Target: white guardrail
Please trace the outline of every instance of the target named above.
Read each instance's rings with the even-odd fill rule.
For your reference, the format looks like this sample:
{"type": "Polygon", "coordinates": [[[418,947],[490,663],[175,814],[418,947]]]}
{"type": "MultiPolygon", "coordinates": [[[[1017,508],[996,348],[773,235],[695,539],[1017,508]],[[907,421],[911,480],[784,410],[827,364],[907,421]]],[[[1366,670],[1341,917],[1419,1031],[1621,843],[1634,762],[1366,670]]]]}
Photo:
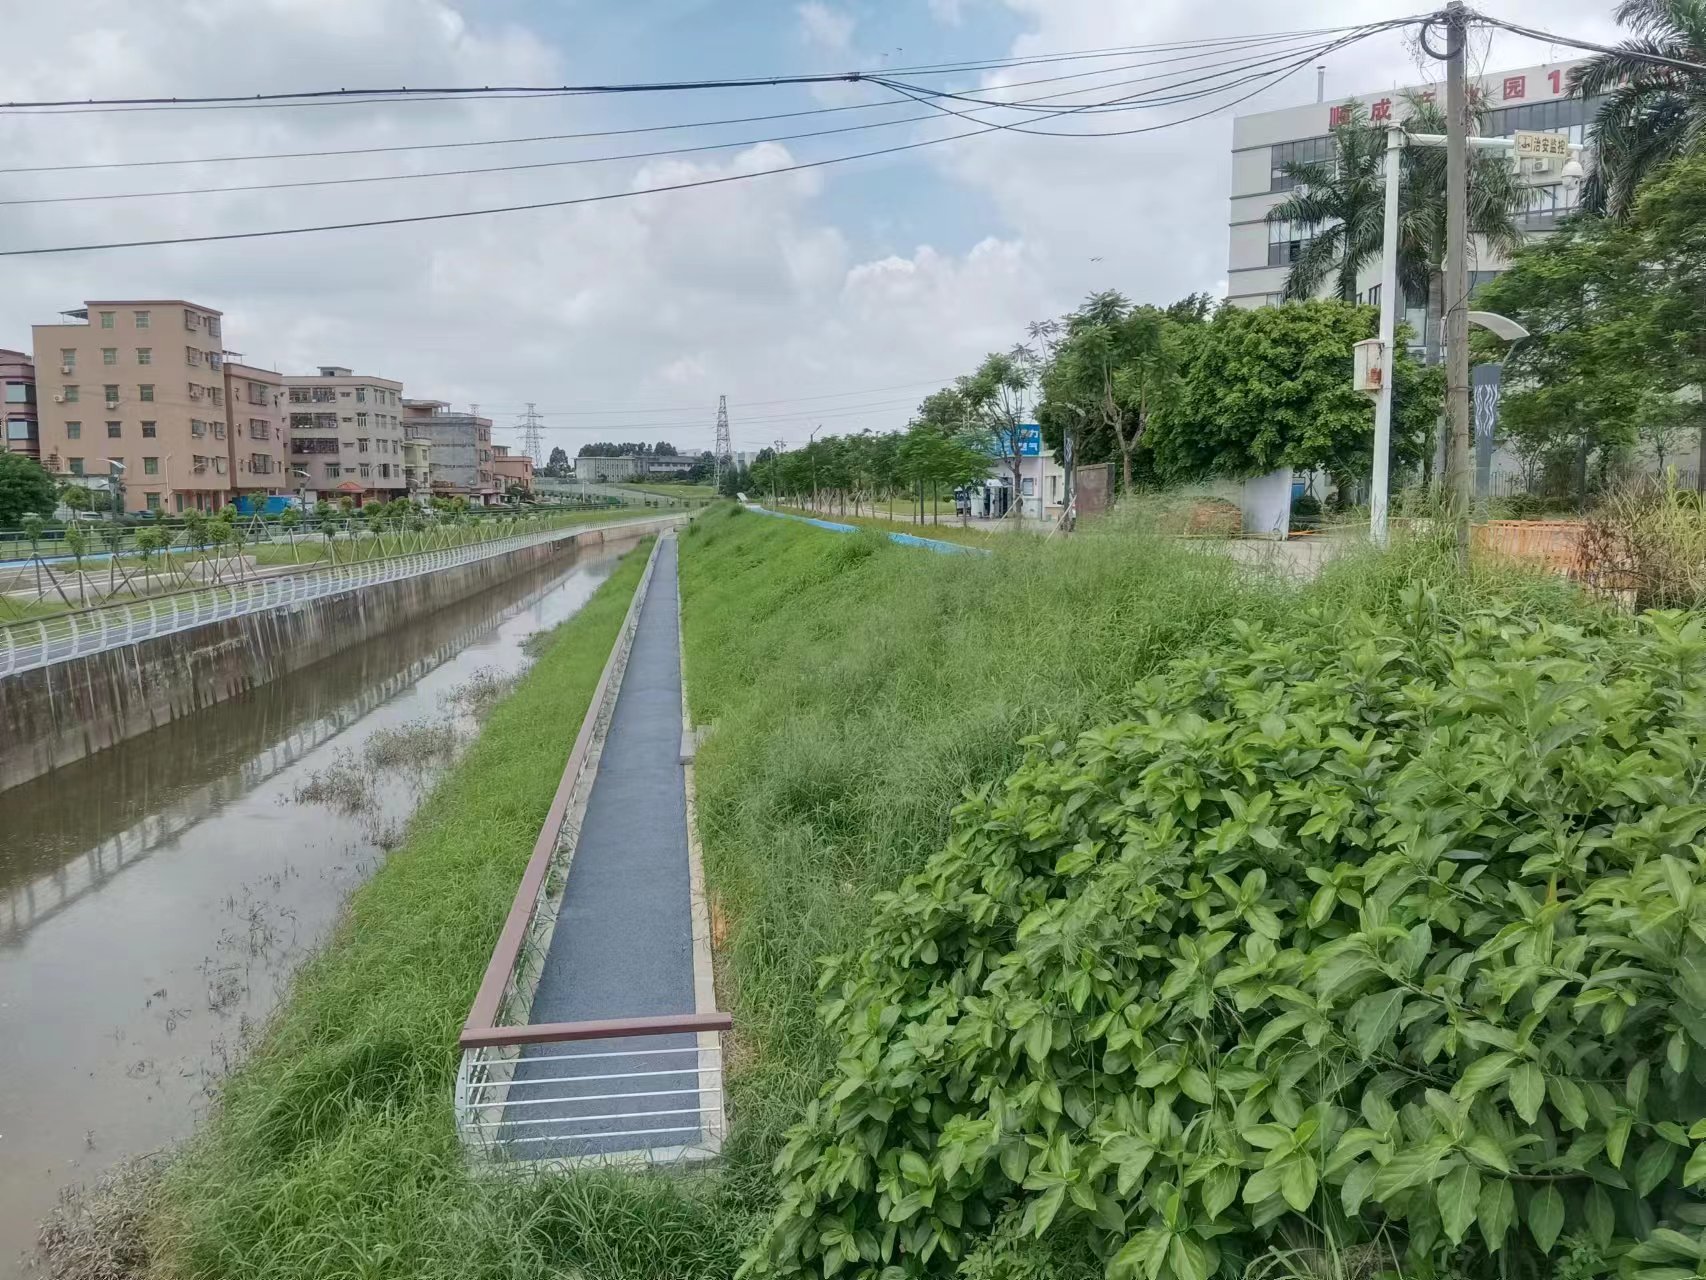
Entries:
{"type": "Polygon", "coordinates": [[[405,579],[483,560],[527,547],[638,521],[607,525],[567,525],[544,531],[471,543],[452,548],[251,580],[56,617],[0,627],[0,678],[218,621],[314,600],[381,583],[405,579]]]}

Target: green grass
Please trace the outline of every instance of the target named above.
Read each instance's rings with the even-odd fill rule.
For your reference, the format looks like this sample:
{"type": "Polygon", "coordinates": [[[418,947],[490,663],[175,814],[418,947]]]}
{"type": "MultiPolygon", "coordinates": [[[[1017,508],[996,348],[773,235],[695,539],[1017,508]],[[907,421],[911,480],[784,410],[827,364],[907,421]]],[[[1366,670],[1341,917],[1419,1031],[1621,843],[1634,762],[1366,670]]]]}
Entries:
{"type": "Polygon", "coordinates": [[[898,532],[922,538],[982,547],[992,547],[997,540],[1013,536],[1010,532],[992,532],[976,527],[963,527],[957,523],[915,523],[905,520],[890,519],[882,516],[821,514],[804,509],[781,508],[785,513],[873,529],[883,532],[898,532]]]}
{"type": "Polygon", "coordinates": [[[720,999],[736,1016],[729,1056],[733,1129],[720,1170],[692,1176],[598,1174],[514,1180],[470,1177],[458,1152],[450,1109],[455,1037],[639,566],[634,558],[562,634],[417,816],[405,844],[353,900],[346,926],[303,974],[256,1056],[230,1081],[219,1113],[170,1178],[166,1211],[154,1222],[165,1273],[189,1280],[237,1276],[643,1280],[729,1277],[774,1203],[770,1165],[780,1139],[827,1075],[834,1057],[814,1014],[818,958],[862,941],[873,901],[942,844],[956,798],[1010,772],[1026,733],[1075,730],[1122,713],[1132,683],[1243,622],[1284,627],[1311,598],[1337,610],[1401,607],[1404,583],[1427,577],[1452,612],[1497,600],[1520,612],[1581,611],[1575,595],[1556,582],[1495,565],[1459,576],[1445,551],[1429,544],[1348,556],[1306,589],[1259,575],[1219,554],[1144,535],[1116,517],[1074,540],[999,539],[989,557],[942,556],[894,545],[875,533],[839,535],[722,506],[683,533],[681,565],[687,673],[695,720],[717,725],[698,757],[698,809],[718,930],[720,999]]]}
{"type": "Polygon", "coordinates": [[[504,1277],[560,1274],[563,1265],[582,1265],[588,1275],[663,1275],[658,1258],[715,1258],[699,1275],[726,1270],[740,1220],[674,1182],[613,1176],[563,1180],[477,1178],[466,1170],[454,1131],[451,1106],[458,1033],[650,547],[635,549],[580,613],[562,626],[515,692],[493,711],[480,737],[419,810],[402,845],[354,896],[333,941],[303,968],[255,1054],[228,1082],[216,1115],[171,1172],[149,1233],[161,1271],[181,1277],[504,1277]]]}
{"type": "Polygon", "coordinates": [[[717,497],[717,492],[714,486],[701,484],[626,482],[617,487],[634,490],[653,495],[697,499],[707,499],[717,497]]]}

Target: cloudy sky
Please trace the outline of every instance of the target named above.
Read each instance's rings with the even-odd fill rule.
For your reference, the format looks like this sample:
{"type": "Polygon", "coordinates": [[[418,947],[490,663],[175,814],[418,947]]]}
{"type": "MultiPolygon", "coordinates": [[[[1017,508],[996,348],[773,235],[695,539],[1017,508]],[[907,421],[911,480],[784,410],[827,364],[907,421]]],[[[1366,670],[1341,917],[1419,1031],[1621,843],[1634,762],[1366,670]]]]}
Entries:
{"type": "MultiPolygon", "coordinates": [[[[718,393],[728,394],[736,448],[801,441],[819,421],[830,431],[900,427],[920,396],[1099,288],[1161,303],[1195,290],[1225,292],[1230,119],[1227,114],[1121,137],[1051,138],[1004,132],[803,171],[570,207],[386,228],[204,244],[0,258],[0,347],[29,348],[30,327],[90,298],[183,297],[225,311],[227,343],[251,362],[292,372],[329,362],[404,381],[407,394],[481,405],[509,441],[525,401],[545,410],[547,445],[633,437],[709,447],[718,393]]],[[[422,0],[61,0],[8,7],[2,97],[10,101],[246,93],[338,87],[636,82],[915,67],[1367,22],[1418,11],[1400,0],[1318,0],[1278,8],[1248,0],[422,0]]],[[[134,112],[0,113],[0,250],[313,225],[620,193],[771,169],[964,132],[969,126],[870,86],[824,85],[637,95],[134,112]],[[143,199],[62,201],[63,197],[308,182],[520,164],[554,168],[143,199]],[[580,139],[288,159],[239,157],[618,131],[652,130],[580,139]],[[852,107],[745,124],[657,130],[656,126],[852,107]],[[698,153],[565,165],[555,162],[732,143],[698,153]],[[204,163],[46,172],[24,168],[186,159],[204,163]],[[883,126],[811,138],[765,139],[856,125],[883,126]]],[[[1155,54],[910,80],[963,90],[1110,67],[1101,76],[1006,92],[1012,97],[1080,89],[1067,103],[1122,94],[1155,54]]],[[[1389,33],[1327,57],[1330,96],[1417,82],[1417,51],[1389,33]]],[[[1609,5],[1590,0],[1488,0],[1488,12],[1575,37],[1611,37],[1609,5]]],[[[1201,103],[1076,118],[1047,127],[1105,132],[1166,123],[1203,110],[1201,103]]],[[[1568,51],[1502,35],[1476,52],[1489,70],[1565,57],[1568,51]]],[[[1307,69],[1237,109],[1313,101],[1315,74],[1307,69]]]]}

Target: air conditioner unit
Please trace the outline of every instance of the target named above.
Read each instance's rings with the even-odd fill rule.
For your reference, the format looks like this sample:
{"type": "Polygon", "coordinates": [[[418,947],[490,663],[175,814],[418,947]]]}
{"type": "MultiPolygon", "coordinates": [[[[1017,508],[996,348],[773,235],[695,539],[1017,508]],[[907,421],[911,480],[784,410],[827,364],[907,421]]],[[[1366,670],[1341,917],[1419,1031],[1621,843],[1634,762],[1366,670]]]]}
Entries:
{"type": "Polygon", "coordinates": [[[1553,161],[1548,157],[1533,157],[1527,163],[1527,172],[1534,174],[1548,174],[1552,171],[1553,161]]]}
{"type": "Polygon", "coordinates": [[[65,403],[65,398],[63,394],[55,394],[52,399],[54,404],[61,404],[65,403]]]}
{"type": "Polygon", "coordinates": [[[74,365],[67,363],[62,363],[60,367],[60,372],[63,374],[68,375],[74,372],[74,365]]]}

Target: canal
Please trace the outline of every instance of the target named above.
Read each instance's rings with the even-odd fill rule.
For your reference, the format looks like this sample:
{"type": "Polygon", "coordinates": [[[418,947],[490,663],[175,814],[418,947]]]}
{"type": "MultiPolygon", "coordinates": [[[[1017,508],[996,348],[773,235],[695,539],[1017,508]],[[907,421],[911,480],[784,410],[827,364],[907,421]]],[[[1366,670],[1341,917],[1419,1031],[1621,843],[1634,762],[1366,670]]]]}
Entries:
{"type": "Polygon", "coordinates": [[[0,794],[0,1210],[0,1275],[19,1269],[63,1187],[88,1182],[124,1158],[160,1149],[188,1134],[285,990],[291,973],[333,926],[343,902],[391,847],[440,769],[477,729],[479,716],[528,663],[527,637],[572,617],[610,572],[631,541],[596,547],[505,583],[272,683],[0,794]]]}

